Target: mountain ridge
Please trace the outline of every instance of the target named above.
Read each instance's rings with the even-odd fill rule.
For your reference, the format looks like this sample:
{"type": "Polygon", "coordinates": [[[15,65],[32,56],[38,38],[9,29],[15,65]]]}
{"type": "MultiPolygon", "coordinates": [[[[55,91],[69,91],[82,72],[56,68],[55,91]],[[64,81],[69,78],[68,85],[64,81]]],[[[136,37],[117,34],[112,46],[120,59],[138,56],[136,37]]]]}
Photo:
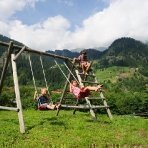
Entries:
{"type": "Polygon", "coordinates": [[[148,46],[145,44],[132,38],[127,38],[123,37],[116,40],[110,45],[108,49],[103,52],[102,55],[101,59],[99,61],[100,64],[106,66],[135,66],[133,67],[140,66],[144,66],[148,65],[148,46]]]}
{"type": "MultiPolygon", "coordinates": [[[[141,66],[145,65],[144,66],[148,65],[148,45],[141,42],[132,38],[122,37],[123,38],[116,39],[107,49],[103,51],[98,51],[97,49],[93,49],[89,48],[84,50],[86,50],[88,54],[88,58],[91,60],[96,60],[99,62],[95,62],[101,67],[116,66],[130,66],[132,67],[141,66]]],[[[72,58],[77,57],[79,56],[79,52],[72,51],[67,49],[62,49],[64,50],[56,50],[54,51],[50,50],[46,51],[46,52],[64,56],[72,58]]],[[[0,35],[0,40],[6,42],[14,41],[15,44],[20,45],[24,45],[7,37],[0,35]]],[[[4,54],[2,53],[5,51],[7,51],[5,47],[0,46],[0,56],[4,54]]]]}

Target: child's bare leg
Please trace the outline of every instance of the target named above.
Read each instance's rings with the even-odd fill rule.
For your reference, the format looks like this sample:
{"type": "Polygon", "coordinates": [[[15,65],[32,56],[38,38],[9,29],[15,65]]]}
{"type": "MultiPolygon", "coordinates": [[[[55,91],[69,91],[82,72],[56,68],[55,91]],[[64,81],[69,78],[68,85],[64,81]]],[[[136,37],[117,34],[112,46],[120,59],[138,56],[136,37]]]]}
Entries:
{"type": "Polygon", "coordinates": [[[55,105],[51,104],[53,105],[47,105],[47,108],[52,110],[55,109],[55,105]]]}
{"type": "Polygon", "coordinates": [[[56,109],[59,109],[61,105],[62,104],[57,104],[56,107],[56,109]]]}
{"type": "Polygon", "coordinates": [[[94,86],[88,86],[84,88],[84,92],[86,90],[94,91],[97,91],[98,88],[94,86]]]}
{"type": "Polygon", "coordinates": [[[87,62],[87,66],[86,71],[87,73],[90,68],[91,66],[91,63],[89,62],[87,62]]]}
{"type": "Polygon", "coordinates": [[[94,91],[97,91],[102,88],[102,85],[98,85],[97,87],[95,86],[88,86],[84,88],[84,92],[86,90],[94,91]]]}
{"type": "Polygon", "coordinates": [[[83,74],[85,74],[85,67],[83,63],[81,63],[81,67],[82,67],[83,74]]]}

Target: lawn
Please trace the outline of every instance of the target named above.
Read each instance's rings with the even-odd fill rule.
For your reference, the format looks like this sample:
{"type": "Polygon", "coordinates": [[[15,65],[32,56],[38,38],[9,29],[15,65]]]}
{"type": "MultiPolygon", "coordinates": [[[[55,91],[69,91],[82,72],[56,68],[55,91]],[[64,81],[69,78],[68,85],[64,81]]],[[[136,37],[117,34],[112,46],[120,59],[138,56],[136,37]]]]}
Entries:
{"type": "Polygon", "coordinates": [[[132,75],[132,72],[129,67],[124,67],[115,66],[107,68],[106,68],[98,70],[97,69],[96,75],[99,81],[99,82],[103,82],[109,80],[112,82],[115,82],[118,76],[120,76],[122,74],[126,74],[128,76],[132,75]]]}
{"type": "Polygon", "coordinates": [[[112,122],[106,115],[98,115],[98,119],[96,122],[92,121],[90,116],[88,112],[76,112],[76,115],[72,115],[72,111],[61,111],[57,118],[55,111],[44,111],[28,110],[24,110],[24,117],[26,128],[26,134],[20,134],[19,131],[17,115],[15,112],[7,111],[0,111],[0,147],[49,147],[53,148],[60,147],[66,148],[73,147],[91,147],[93,148],[102,146],[103,147],[109,147],[117,145],[132,147],[136,146],[140,147],[148,147],[148,120],[143,118],[131,115],[121,116],[117,115],[113,115],[114,118],[112,122]]]}

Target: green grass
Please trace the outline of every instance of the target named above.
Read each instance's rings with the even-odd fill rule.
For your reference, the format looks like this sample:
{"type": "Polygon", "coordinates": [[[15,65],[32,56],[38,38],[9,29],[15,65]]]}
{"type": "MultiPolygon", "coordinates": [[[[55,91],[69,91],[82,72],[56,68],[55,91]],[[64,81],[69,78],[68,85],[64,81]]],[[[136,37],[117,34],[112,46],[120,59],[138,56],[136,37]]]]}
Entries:
{"type": "Polygon", "coordinates": [[[131,115],[121,116],[114,115],[113,121],[110,121],[106,115],[98,115],[99,119],[95,122],[92,121],[89,113],[85,112],[76,112],[76,115],[72,115],[72,111],[61,111],[58,117],[56,115],[56,111],[44,111],[28,110],[24,110],[24,116],[26,128],[26,134],[19,134],[19,129],[17,115],[15,112],[7,111],[0,111],[0,147],[53,147],[53,148],[57,147],[61,147],[65,148],[70,147],[90,147],[94,144],[98,148],[101,144],[104,148],[106,145],[110,146],[118,144],[123,145],[139,145],[145,147],[148,145],[148,120],[139,117],[135,117],[131,115]]]}
{"type": "Polygon", "coordinates": [[[115,66],[107,68],[106,68],[98,70],[97,69],[96,75],[100,83],[101,82],[109,80],[112,82],[114,82],[118,76],[124,73],[126,73],[130,75],[131,75],[131,72],[129,67],[124,67],[115,66]]]}

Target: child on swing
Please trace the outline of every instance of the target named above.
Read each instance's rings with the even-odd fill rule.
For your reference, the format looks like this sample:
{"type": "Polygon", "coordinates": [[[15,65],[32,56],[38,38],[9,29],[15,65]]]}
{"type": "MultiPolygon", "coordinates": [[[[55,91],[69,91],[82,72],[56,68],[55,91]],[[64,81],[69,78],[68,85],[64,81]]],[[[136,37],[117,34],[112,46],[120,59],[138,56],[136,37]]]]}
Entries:
{"type": "Polygon", "coordinates": [[[47,89],[46,88],[42,88],[41,91],[41,95],[37,98],[36,99],[37,93],[36,91],[34,95],[34,100],[35,98],[38,102],[38,109],[41,110],[52,110],[60,108],[59,107],[59,105],[55,105],[51,103],[49,102],[51,102],[49,98],[47,96],[47,89]]]}
{"type": "Polygon", "coordinates": [[[77,98],[78,99],[84,98],[90,95],[90,91],[99,91],[102,87],[104,85],[93,86],[79,87],[77,81],[76,80],[72,80],[72,82],[70,84],[70,92],[74,94],[77,98]]]}

